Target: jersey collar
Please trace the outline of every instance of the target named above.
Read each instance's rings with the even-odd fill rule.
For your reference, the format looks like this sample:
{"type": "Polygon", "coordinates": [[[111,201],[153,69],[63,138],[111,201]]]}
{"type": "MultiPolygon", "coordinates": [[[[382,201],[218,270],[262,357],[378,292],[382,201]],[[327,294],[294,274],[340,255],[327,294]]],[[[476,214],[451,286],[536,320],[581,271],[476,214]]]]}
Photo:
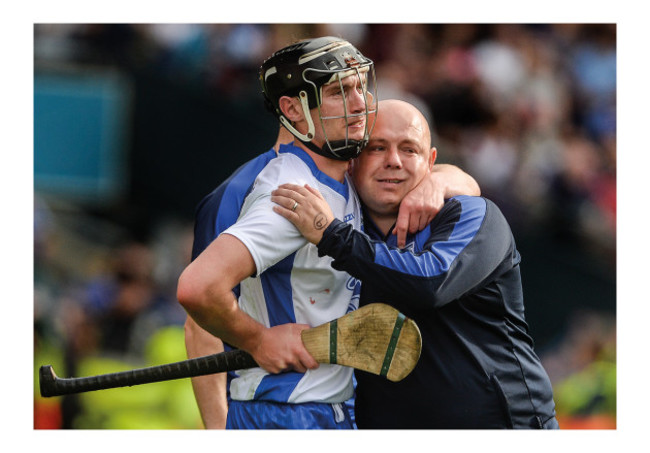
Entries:
{"type": "Polygon", "coordinates": [[[322,183],[339,193],[347,200],[349,197],[349,192],[350,188],[347,177],[345,178],[343,184],[324,173],[319,169],[311,156],[304,150],[291,144],[282,144],[279,148],[279,154],[288,153],[296,155],[299,158],[309,167],[314,177],[322,183]]]}

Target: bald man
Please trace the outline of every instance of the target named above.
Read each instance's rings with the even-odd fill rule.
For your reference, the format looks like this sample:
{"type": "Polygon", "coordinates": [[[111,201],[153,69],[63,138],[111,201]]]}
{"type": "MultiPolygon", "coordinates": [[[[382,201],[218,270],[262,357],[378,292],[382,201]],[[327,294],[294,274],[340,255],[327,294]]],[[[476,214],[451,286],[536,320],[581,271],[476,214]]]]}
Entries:
{"type": "Polygon", "coordinates": [[[436,149],[431,147],[429,127],[423,115],[411,105],[400,100],[380,101],[375,128],[367,146],[353,164],[351,171],[353,180],[363,204],[364,232],[360,232],[333,216],[320,194],[314,188],[284,185],[275,191],[272,198],[278,205],[275,210],[296,225],[304,236],[318,247],[318,255],[333,257],[332,267],[346,272],[361,281],[360,305],[376,302],[388,303],[416,321],[422,333],[423,349],[421,357],[413,372],[398,384],[364,372],[357,372],[356,421],[359,428],[413,428],[476,429],[517,428],[558,429],[550,380],[534,350],[525,317],[519,264],[521,260],[508,224],[497,206],[483,197],[457,196],[448,199],[434,220],[420,232],[408,235],[405,249],[399,249],[392,231],[402,199],[409,190],[430,173],[436,158],[436,149]],[[291,210],[296,201],[300,207],[291,210]]]}

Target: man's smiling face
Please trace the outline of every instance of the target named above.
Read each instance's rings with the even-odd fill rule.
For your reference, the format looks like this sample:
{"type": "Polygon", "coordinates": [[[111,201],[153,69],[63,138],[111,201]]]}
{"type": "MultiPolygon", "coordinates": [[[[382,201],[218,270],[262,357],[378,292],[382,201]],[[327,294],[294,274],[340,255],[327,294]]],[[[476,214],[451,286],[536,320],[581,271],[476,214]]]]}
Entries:
{"type": "Polygon", "coordinates": [[[405,195],[421,181],[431,168],[430,133],[425,119],[414,107],[400,101],[382,101],[378,110],[376,122],[370,141],[359,157],[353,162],[351,174],[358,193],[370,213],[379,216],[396,216],[401,202],[405,195]]]}

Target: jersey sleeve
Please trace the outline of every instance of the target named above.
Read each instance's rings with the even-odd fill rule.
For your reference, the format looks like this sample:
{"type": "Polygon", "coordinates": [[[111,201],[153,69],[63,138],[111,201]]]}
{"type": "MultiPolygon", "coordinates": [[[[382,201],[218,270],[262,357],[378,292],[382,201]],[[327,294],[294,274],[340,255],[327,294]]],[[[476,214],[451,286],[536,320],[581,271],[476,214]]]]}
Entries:
{"type": "Polygon", "coordinates": [[[257,276],[273,265],[295,252],[308,243],[292,223],[272,210],[275,204],[271,201],[271,192],[283,183],[288,182],[299,184],[314,183],[305,172],[305,168],[285,162],[281,165],[279,161],[268,166],[259,176],[252,191],[247,197],[242,208],[240,216],[235,223],[223,232],[236,237],[246,246],[255,263],[257,276]]]}
{"type": "Polygon", "coordinates": [[[250,191],[257,176],[272,159],[277,155],[275,151],[271,149],[240,166],[230,177],[223,182],[213,191],[202,199],[195,211],[194,238],[191,260],[193,260],[223,231],[233,224],[239,216],[243,202],[250,191]]]}
{"type": "Polygon", "coordinates": [[[196,210],[194,228],[194,238],[192,248],[191,260],[196,259],[218,235],[220,231],[216,227],[219,214],[219,201],[213,192],[204,198],[200,203],[196,210]]]}
{"type": "Polygon", "coordinates": [[[365,234],[337,220],[329,226],[318,246],[319,254],[334,258],[332,265],[336,270],[343,270],[362,281],[362,286],[372,285],[373,293],[382,295],[387,303],[396,298],[416,308],[439,307],[470,292],[490,278],[502,264],[507,256],[514,251],[513,240],[509,227],[497,206],[482,197],[463,197],[454,198],[447,202],[426,231],[417,235],[415,247],[405,249],[391,247],[382,241],[373,241],[365,234]]]}

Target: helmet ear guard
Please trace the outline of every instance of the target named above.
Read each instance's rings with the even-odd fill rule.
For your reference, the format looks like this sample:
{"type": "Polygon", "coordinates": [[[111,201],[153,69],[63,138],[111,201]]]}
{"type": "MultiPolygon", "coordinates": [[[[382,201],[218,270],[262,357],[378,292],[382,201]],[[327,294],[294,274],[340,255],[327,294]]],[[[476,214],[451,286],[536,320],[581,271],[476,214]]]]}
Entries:
{"type": "Polygon", "coordinates": [[[260,80],[266,106],[291,133],[309,149],[326,157],[337,160],[349,160],[357,156],[366,145],[374,123],[369,127],[368,115],[376,111],[376,102],[372,104],[374,96],[368,89],[370,78],[376,87],[376,79],[373,62],[364,56],[348,42],[339,38],[326,37],[298,42],[279,50],[263,63],[260,69],[260,80]],[[364,93],[365,111],[358,114],[348,115],[345,93],[343,97],[344,115],[336,117],[323,117],[321,109],[322,97],[322,87],[327,84],[337,82],[342,86],[342,79],[350,76],[358,77],[364,93]],[[321,126],[325,132],[324,120],[343,119],[347,122],[351,117],[366,116],[364,138],[360,140],[349,139],[347,128],[345,138],[331,140],[326,136],[323,146],[319,147],[311,141],[315,136],[315,125],[308,111],[317,108],[321,126]],[[280,108],[279,101],[282,96],[298,97],[303,110],[308,129],[306,133],[299,132],[280,108]],[[365,81],[361,74],[366,73],[365,81]]]}
{"type": "Polygon", "coordinates": [[[282,112],[278,116],[279,120],[284,127],[288,129],[291,133],[304,143],[305,142],[311,142],[311,141],[315,135],[315,126],[309,114],[309,103],[307,94],[304,90],[299,93],[299,97],[308,125],[308,129],[307,134],[300,133],[286,117],[282,112]]]}

